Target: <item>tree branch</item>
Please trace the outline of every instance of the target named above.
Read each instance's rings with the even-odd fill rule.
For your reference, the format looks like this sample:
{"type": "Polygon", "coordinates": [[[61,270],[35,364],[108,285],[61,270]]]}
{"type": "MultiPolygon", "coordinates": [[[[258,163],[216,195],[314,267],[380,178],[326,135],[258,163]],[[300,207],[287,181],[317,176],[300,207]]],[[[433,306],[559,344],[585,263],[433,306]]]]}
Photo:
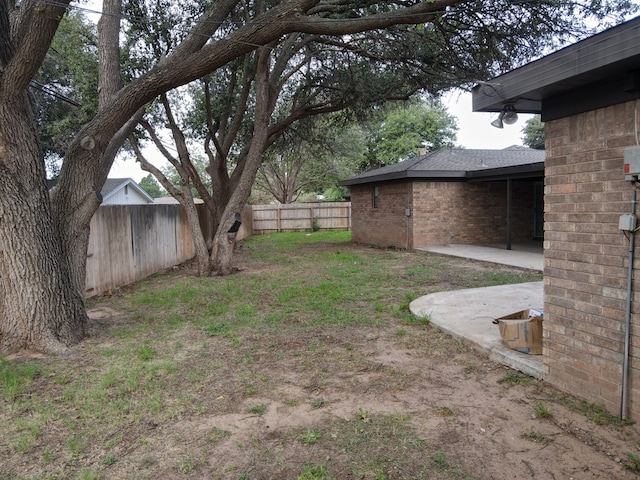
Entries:
{"type": "Polygon", "coordinates": [[[150,173],[158,180],[168,193],[179,201],[183,197],[182,192],[175,187],[166,177],[160,169],[147,160],[140,148],[137,140],[133,136],[129,138],[129,142],[133,150],[140,167],[144,170],[150,173]]]}
{"type": "MultiPolygon", "coordinates": [[[[294,30],[298,32],[331,35],[340,35],[351,34],[403,24],[418,24],[431,22],[449,6],[464,3],[464,0],[433,0],[419,2],[411,6],[400,8],[394,11],[362,17],[333,19],[329,18],[321,18],[301,15],[297,18],[294,30]]],[[[315,11],[310,13],[319,13],[315,11]]]]}
{"type": "Polygon", "coordinates": [[[189,34],[181,43],[178,47],[173,50],[166,60],[167,62],[171,62],[175,59],[179,60],[199,50],[210,40],[213,35],[220,27],[222,23],[233,10],[235,6],[239,4],[241,0],[219,0],[214,2],[212,7],[206,10],[204,14],[199,18],[196,24],[189,34]]]}
{"type": "Polygon", "coordinates": [[[26,0],[20,3],[19,7],[9,12],[9,5],[15,3],[7,0],[0,0],[0,54],[0,97],[11,97],[27,89],[32,79],[42,64],[56,31],[59,23],[67,8],[70,0],[62,0],[54,4],[31,0],[26,0]]]}
{"type": "MultiPolygon", "coordinates": [[[[200,195],[204,198],[208,197],[209,193],[203,184],[199,175],[191,160],[190,154],[188,150],[186,140],[184,135],[176,121],[166,94],[162,94],[160,98],[166,114],[171,132],[178,152],[178,159],[183,169],[187,180],[193,184],[200,195]]],[[[183,177],[182,172],[179,176],[183,177]]]]}
{"type": "Polygon", "coordinates": [[[99,75],[98,86],[99,108],[103,108],[108,102],[122,87],[120,60],[119,35],[120,31],[120,16],[122,4],[122,0],[103,0],[103,13],[98,23],[98,43],[99,47],[98,54],[99,75]]]}

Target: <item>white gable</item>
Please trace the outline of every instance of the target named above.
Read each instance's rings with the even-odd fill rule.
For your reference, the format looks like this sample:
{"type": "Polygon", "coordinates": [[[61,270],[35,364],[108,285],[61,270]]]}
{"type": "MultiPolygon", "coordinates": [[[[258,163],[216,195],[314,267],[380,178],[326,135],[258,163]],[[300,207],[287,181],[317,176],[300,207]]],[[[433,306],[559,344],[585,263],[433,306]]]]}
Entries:
{"type": "MultiPolygon", "coordinates": [[[[116,185],[108,192],[104,192],[112,186],[103,188],[103,198],[102,205],[134,205],[149,204],[153,203],[153,198],[149,196],[146,192],[139,187],[136,182],[131,179],[122,179],[122,182],[116,185]]],[[[108,182],[115,180],[119,179],[108,179],[108,182]]]]}

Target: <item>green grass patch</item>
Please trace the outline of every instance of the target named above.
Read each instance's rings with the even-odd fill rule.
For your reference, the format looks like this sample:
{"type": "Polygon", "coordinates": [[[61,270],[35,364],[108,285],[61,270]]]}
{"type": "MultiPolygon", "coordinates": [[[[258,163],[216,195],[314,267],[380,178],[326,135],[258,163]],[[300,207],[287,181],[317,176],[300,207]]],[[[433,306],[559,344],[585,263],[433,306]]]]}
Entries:
{"type": "Polygon", "coordinates": [[[261,416],[265,414],[267,410],[267,406],[263,403],[259,404],[251,405],[246,408],[246,412],[253,415],[261,416]]]}
{"type": "Polygon", "coordinates": [[[548,435],[542,434],[532,429],[521,433],[519,437],[536,443],[547,444],[551,443],[554,440],[548,435]]]}
{"type": "Polygon", "coordinates": [[[636,473],[640,472],[640,457],[637,455],[633,453],[628,453],[627,455],[628,461],[624,464],[624,468],[628,470],[636,473]]]}
{"type": "Polygon", "coordinates": [[[501,384],[512,385],[518,385],[527,386],[531,385],[535,382],[534,378],[528,375],[521,372],[514,371],[510,371],[502,378],[497,382],[501,384]]]}
{"type": "Polygon", "coordinates": [[[323,464],[317,464],[307,463],[304,467],[302,472],[297,478],[297,480],[330,480],[334,478],[329,475],[327,467],[323,464]]]}
{"type": "Polygon", "coordinates": [[[634,425],[635,421],[631,419],[622,419],[618,416],[607,412],[601,404],[592,403],[585,400],[571,395],[553,391],[551,394],[551,399],[556,402],[567,407],[571,410],[580,413],[597,425],[606,426],[622,427],[627,426],[634,425]]]}
{"type": "Polygon", "coordinates": [[[33,363],[11,362],[0,357],[0,390],[3,396],[8,399],[13,398],[27,389],[37,375],[42,372],[42,366],[33,363]]]}
{"type": "Polygon", "coordinates": [[[312,445],[316,443],[321,439],[323,434],[322,430],[318,429],[308,429],[303,432],[297,435],[297,439],[301,442],[306,445],[312,445]]]}
{"type": "Polygon", "coordinates": [[[541,403],[536,403],[536,405],[534,405],[534,416],[535,418],[539,418],[546,419],[551,418],[552,415],[550,410],[549,410],[547,406],[541,403]]]}

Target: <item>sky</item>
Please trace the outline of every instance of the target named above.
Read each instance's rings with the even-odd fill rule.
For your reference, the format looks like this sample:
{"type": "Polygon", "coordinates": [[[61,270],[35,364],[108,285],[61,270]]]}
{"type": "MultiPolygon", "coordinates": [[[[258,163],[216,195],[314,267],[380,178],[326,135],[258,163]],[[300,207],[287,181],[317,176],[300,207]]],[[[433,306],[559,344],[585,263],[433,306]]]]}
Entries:
{"type": "MultiPolygon", "coordinates": [[[[456,91],[448,94],[443,98],[443,102],[451,115],[457,118],[458,125],[457,144],[467,149],[501,149],[516,145],[522,145],[522,130],[526,121],[533,116],[519,114],[518,122],[512,125],[504,125],[504,129],[499,129],[489,124],[498,117],[498,113],[488,113],[472,112],[471,92],[456,91]]],[[[109,174],[109,178],[132,178],[137,182],[149,173],[142,170],[132,158],[125,159],[119,157],[115,161],[109,174]]],[[[146,153],[152,157],[151,152],[146,153]]]]}
{"type": "Polygon", "coordinates": [[[522,145],[523,129],[527,120],[531,119],[535,115],[525,114],[518,114],[518,121],[510,126],[505,124],[503,130],[490,125],[493,120],[497,119],[499,113],[472,112],[472,94],[468,92],[457,91],[448,94],[444,97],[443,102],[449,111],[458,121],[458,130],[457,141],[462,147],[470,149],[501,149],[516,145],[522,145]]]}

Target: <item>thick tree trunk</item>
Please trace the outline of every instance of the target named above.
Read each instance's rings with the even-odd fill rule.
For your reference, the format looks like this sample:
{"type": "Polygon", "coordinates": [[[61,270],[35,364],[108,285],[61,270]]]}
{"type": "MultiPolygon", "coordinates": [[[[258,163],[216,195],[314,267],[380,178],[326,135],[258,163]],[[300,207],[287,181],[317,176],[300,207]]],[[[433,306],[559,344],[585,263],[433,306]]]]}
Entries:
{"type": "Polygon", "coordinates": [[[72,280],[73,275],[63,253],[61,237],[53,221],[49,196],[45,183],[44,163],[26,93],[19,98],[5,99],[0,104],[0,350],[5,352],[26,349],[53,352],[59,352],[83,338],[86,319],[83,297],[72,280]]]}
{"type": "Polygon", "coordinates": [[[249,197],[257,174],[268,139],[268,129],[270,117],[275,107],[275,98],[269,84],[269,49],[264,48],[259,51],[259,57],[256,70],[256,87],[255,118],[252,138],[242,166],[237,165],[236,169],[241,168],[237,177],[235,170],[231,181],[234,187],[229,189],[230,195],[227,202],[218,205],[218,209],[221,213],[221,219],[215,235],[211,253],[211,263],[214,273],[221,275],[225,275],[233,272],[232,262],[234,241],[230,241],[227,233],[234,221],[236,213],[241,212],[249,197]]]}
{"type": "Polygon", "coordinates": [[[234,242],[229,241],[226,232],[217,232],[214,238],[211,253],[211,271],[213,274],[222,276],[230,274],[237,270],[232,265],[234,242]]]}
{"type": "Polygon", "coordinates": [[[209,251],[200,225],[198,215],[194,204],[193,208],[188,208],[186,209],[188,221],[194,238],[194,243],[196,254],[197,268],[198,276],[208,275],[211,270],[209,255],[209,251]],[[192,213],[189,211],[191,210],[195,211],[192,213]]]}
{"type": "Polygon", "coordinates": [[[191,230],[196,254],[197,272],[198,276],[206,276],[210,274],[211,270],[209,252],[202,229],[200,225],[199,217],[195,203],[191,191],[187,188],[183,188],[183,194],[178,199],[180,203],[185,210],[187,217],[187,221],[191,230]]]}

